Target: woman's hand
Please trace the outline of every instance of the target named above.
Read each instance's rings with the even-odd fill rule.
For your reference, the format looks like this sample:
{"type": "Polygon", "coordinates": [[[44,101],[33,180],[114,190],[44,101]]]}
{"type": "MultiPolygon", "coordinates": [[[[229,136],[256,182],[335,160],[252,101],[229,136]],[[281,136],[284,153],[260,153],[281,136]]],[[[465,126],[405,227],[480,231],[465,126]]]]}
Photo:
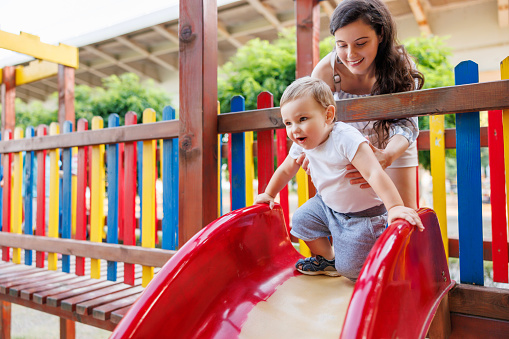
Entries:
{"type": "MultiPolygon", "coordinates": [[[[353,165],[350,164],[346,166],[347,170],[356,170],[345,175],[345,177],[351,179],[349,183],[353,185],[360,184],[360,188],[369,188],[371,187],[358,171],[356,169],[353,165]]],[[[371,144],[369,144],[375,156],[384,170],[389,166],[392,162],[390,158],[385,151],[385,150],[377,148],[371,144]]]]}

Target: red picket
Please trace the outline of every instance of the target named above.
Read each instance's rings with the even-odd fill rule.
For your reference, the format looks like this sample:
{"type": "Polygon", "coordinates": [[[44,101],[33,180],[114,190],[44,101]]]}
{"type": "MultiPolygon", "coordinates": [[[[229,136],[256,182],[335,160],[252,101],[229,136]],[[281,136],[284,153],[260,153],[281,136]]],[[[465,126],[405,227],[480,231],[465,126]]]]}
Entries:
{"type": "Polygon", "coordinates": [[[489,155],[490,177],[491,190],[490,194],[492,218],[492,248],[493,270],[493,280],[496,282],[508,283],[508,253],[507,232],[506,209],[506,202],[505,181],[503,127],[502,111],[497,110],[495,111],[489,111],[488,118],[488,137],[489,155]]]}
{"type": "MultiPolygon", "coordinates": [[[[135,201],[136,195],[137,157],[136,142],[130,142],[124,144],[124,162],[125,166],[124,179],[124,226],[123,241],[124,245],[135,245],[135,238],[136,220],[135,216],[136,200],[135,201]]],[[[135,275],[134,264],[124,263],[124,283],[134,285],[135,275]]],[[[128,112],[125,116],[125,125],[133,125],[137,123],[137,115],[133,112],[128,112]]]]}
{"type": "MultiPolygon", "coordinates": [[[[88,146],[78,147],[78,157],[77,180],[77,194],[76,217],[76,240],[86,240],[87,222],[86,197],[86,189],[88,185],[87,180],[88,177],[87,172],[88,146]]],[[[81,276],[85,275],[85,257],[76,257],[76,275],[81,276]]],[[[77,131],[80,132],[88,130],[88,121],[85,119],[79,119],[77,125],[77,131]]]]}
{"type": "MultiPolygon", "coordinates": [[[[288,153],[287,144],[287,135],[285,129],[279,129],[276,131],[277,143],[277,157],[278,167],[282,164],[286,157],[288,153]]],[[[290,230],[289,205],[288,194],[288,186],[286,185],[280,192],[280,203],[282,207],[286,225],[288,230],[290,230]]]]}
{"type": "MultiPolygon", "coordinates": [[[[45,236],[46,222],[46,184],[45,180],[46,156],[46,150],[37,151],[37,201],[36,234],[38,236],[45,236]]],[[[36,251],[36,267],[44,268],[45,262],[45,252],[40,251],[36,251]]],[[[38,137],[47,135],[47,125],[39,125],[37,129],[37,135],[38,137]]]]}
{"type": "MultiPolygon", "coordinates": [[[[274,130],[268,130],[266,131],[259,131],[257,134],[258,179],[258,194],[263,193],[274,172],[274,150],[273,146],[274,142],[274,130]]],[[[263,92],[258,95],[257,102],[257,109],[272,108],[273,106],[273,95],[269,92],[263,92]]]]}

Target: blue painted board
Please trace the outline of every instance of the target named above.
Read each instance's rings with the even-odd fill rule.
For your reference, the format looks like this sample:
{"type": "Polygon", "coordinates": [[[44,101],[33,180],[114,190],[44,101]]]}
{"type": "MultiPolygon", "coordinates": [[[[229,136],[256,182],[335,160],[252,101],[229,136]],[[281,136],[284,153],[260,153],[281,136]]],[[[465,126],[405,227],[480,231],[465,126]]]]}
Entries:
{"type": "MultiPolygon", "coordinates": [[[[162,248],[169,250],[176,250],[178,245],[178,218],[179,204],[178,200],[179,190],[179,173],[178,169],[179,163],[178,154],[178,138],[163,140],[163,171],[162,175],[163,187],[163,206],[162,235],[162,248]]],[[[175,110],[170,106],[166,106],[163,110],[163,120],[175,120],[175,110]]]]}
{"type": "MultiPolygon", "coordinates": [[[[478,285],[484,285],[483,251],[482,218],[482,196],[481,173],[480,128],[479,112],[456,114],[456,136],[458,208],[459,248],[460,282],[478,285]]],[[[475,83],[479,81],[478,65],[471,61],[463,61],[455,67],[455,81],[456,85],[475,83]]]]}
{"type": "MultiPolygon", "coordinates": [[[[62,150],[62,168],[63,172],[62,187],[62,203],[61,214],[62,218],[61,227],[61,234],[62,238],[71,239],[72,217],[72,148],[66,148],[62,150]]],[[[70,273],[70,255],[62,255],[62,272],[70,273]]],[[[72,123],[69,121],[65,121],[63,125],[63,133],[72,133],[72,123]]]]}
{"type": "MultiPolygon", "coordinates": [[[[231,170],[232,174],[231,176],[232,180],[231,186],[232,194],[232,203],[231,201],[232,210],[234,210],[246,207],[246,194],[245,183],[246,179],[245,172],[245,133],[231,133],[231,139],[232,147],[231,162],[232,166],[231,170]]],[[[231,112],[239,112],[245,110],[245,99],[241,96],[234,96],[231,101],[231,112]]]]}
{"type": "MultiPolygon", "coordinates": [[[[29,235],[33,235],[33,200],[34,196],[33,195],[35,187],[34,182],[34,171],[35,161],[34,152],[30,151],[25,153],[25,171],[24,186],[25,190],[24,195],[25,220],[24,227],[24,234],[29,235]]],[[[25,252],[25,265],[32,265],[32,250],[26,249],[25,252]]],[[[30,126],[26,128],[25,134],[25,138],[31,138],[35,136],[35,132],[34,127],[30,126]]]]}
{"type": "MultiPolygon", "coordinates": [[[[119,185],[118,181],[119,171],[119,148],[118,144],[109,144],[107,147],[107,176],[108,188],[107,192],[108,196],[107,231],[107,243],[118,244],[118,210],[119,198],[118,193],[119,185]]],[[[113,261],[107,261],[107,280],[113,281],[117,281],[117,262],[113,261]]],[[[117,127],[119,126],[119,115],[115,113],[109,115],[108,122],[108,128],[117,127]]]]}

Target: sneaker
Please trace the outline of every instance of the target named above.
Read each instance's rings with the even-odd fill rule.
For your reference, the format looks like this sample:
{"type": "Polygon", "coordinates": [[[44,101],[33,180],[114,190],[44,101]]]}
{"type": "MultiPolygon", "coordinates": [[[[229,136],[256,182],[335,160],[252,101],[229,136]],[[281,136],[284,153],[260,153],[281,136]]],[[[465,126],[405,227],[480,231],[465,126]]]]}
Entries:
{"type": "Polygon", "coordinates": [[[298,271],[304,274],[309,275],[325,275],[335,277],[339,277],[340,275],[335,268],[335,259],[328,260],[318,254],[316,257],[311,257],[303,259],[298,260],[295,266],[298,271]]]}

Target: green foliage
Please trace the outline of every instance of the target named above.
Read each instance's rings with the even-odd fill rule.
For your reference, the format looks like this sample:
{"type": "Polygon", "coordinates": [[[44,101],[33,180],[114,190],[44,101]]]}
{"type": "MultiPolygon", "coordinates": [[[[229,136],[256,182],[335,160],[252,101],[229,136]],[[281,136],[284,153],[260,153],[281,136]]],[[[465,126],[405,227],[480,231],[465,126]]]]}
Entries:
{"type": "MultiPolygon", "coordinates": [[[[446,37],[432,36],[434,37],[426,37],[412,38],[405,40],[403,44],[410,55],[412,55],[419,71],[423,73],[425,78],[424,89],[450,86],[454,85],[454,80],[453,67],[448,59],[452,54],[451,50],[445,43],[446,37]]],[[[430,169],[430,158],[429,151],[419,151],[419,162],[425,169],[430,169]]],[[[450,114],[445,116],[445,128],[455,128],[455,116],[450,114]]],[[[419,130],[429,130],[429,117],[419,117],[419,130]]],[[[447,163],[451,163],[452,158],[456,155],[455,149],[450,150],[446,150],[447,163]]],[[[448,170],[452,171],[452,167],[448,170]]]]}
{"type": "MultiPolygon", "coordinates": [[[[164,90],[159,88],[150,80],[142,83],[137,75],[130,73],[126,73],[120,76],[113,75],[103,80],[104,88],[97,87],[93,88],[85,85],[79,85],[75,87],[75,111],[76,121],[81,118],[88,119],[90,128],[92,116],[99,116],[103,118],[105,128],[107,125],[108,117],[112,112],[120,115],[120,124],[124,124],[124,116],[129,111],[135,111],[138,116],[138,122],[142,121],[143,109],[152,108],[156,111],[156,121],[161,120],[163,107],[171,104],[169,96],[164,90]]],[[[27,104],[16,98],[16,125],[24,128],[41,124],[48,124],[58,121],[58,94],[56,91],[46,103],[34,100],[27,104]]]]}
{"type": "Polygon", "coordinates": [[[21,127],[24,129],[29,126],[33,126],[35,128],[41,124],[45,124],[49,126],[50,123],[58,121],[58,108],[50,108],[55,105],[44,106],[46,105],[40,101],[32,101],[28,103],[23,102],[20,98],[16,98],[15,102],[16,120],[16,127],[21,127]]]}
{"type": "MultiPolygon", "coordinates": [[[[236,55],[229,61],[219,68],[218,75],[218,99],[221,105],[221,112],[230,112],[230,99],[236,95],[242,95],[245,99],[246,110],[256,109],[257,96],[264,91],[270,91],[274,97],[274,105],[279,107],[279,100],[285,88],[295,79],[296,63],[296,53],[295,30],[286,30],[280,33],[279,38],[271,43],[265,40],[255,39],[250,40],[247,44],[238,49],[236,55]]],[[[332,49],[331,39],[326,39],[320,43],[320,53],[322,57],[332,49]]]]}
{"type": "Polygon", "coordinates": [[[130,111],[135,111],[138,115],[138,122],[141,122],[143,110],[147,108],[153,108],[156,112],[156,120],[161,120],[162,116],[162,111],[165,106],[170,104],[170,99],[168,95],[164,90],[157,88],[151,80],[142,83],[137,75],[130,73],[126,73],[119,76],[113,75],[103,80],[104,89],[99,87],[93,88],[84,85],[76,86],[75,90],[76,114],[76,121],[80,118],[85,118],[90,121],[91,117],[96,116],[102,116],[106,127],[109,114],[116,113],[120,116],[120,124],[123,124],[123,119],[126,113],[130,111]]]}

